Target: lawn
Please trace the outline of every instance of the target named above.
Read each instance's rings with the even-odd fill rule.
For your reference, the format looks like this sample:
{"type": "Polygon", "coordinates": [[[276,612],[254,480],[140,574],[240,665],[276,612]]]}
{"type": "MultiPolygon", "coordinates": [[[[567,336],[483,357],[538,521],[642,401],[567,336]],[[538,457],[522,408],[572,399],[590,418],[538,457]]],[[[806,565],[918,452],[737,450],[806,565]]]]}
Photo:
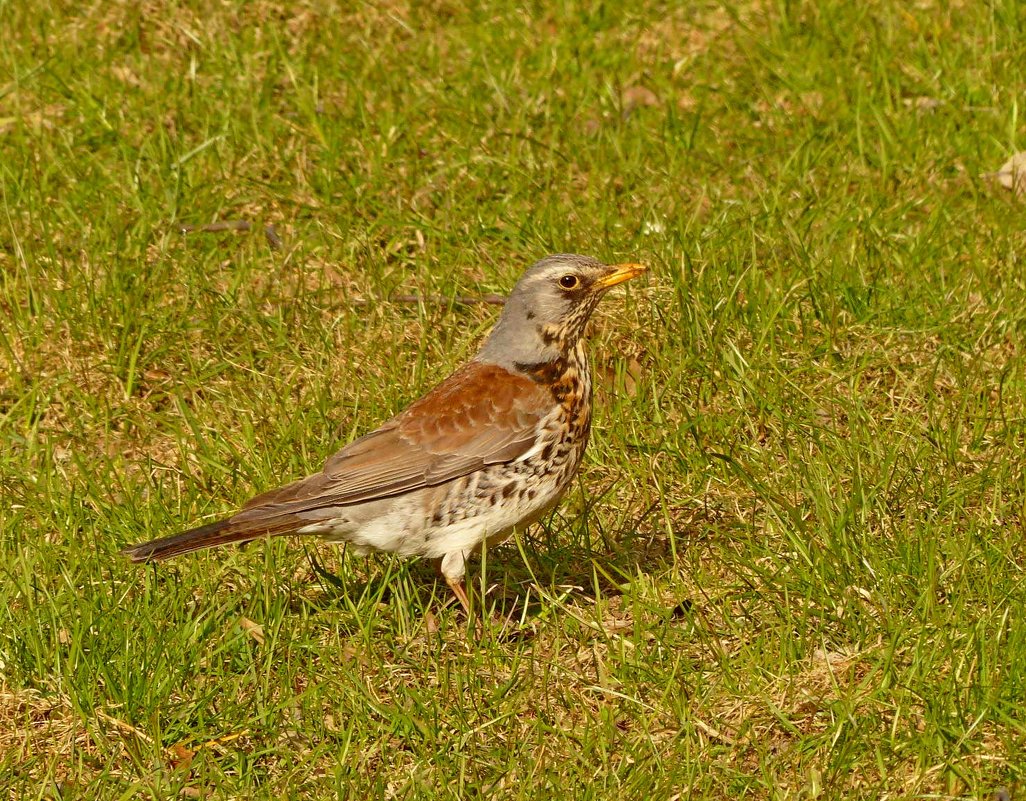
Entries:
{"type": "Polygon", "coordinates": [[[1026,361],[1026,202],[983,177],[1026,145],[1026,6],[1018,2],[820,2],[470,3],[56,2],[0,2],[0,786],[10,799],[365,799],[986,798],[1026,776],[1026,361]],[[591,327],[596,388],[593,439],[574,491],[545,523],[472,563],[474,591],[511,622],[487,620],[479,637],[428,563],[378,556],[360,559],[311,540],[273,540],[148,566],[128,564],[119,548],[227,515],[252,494],[316,470],[330,453],[412,401],[472,353],[499,309],[473,300],[508,291],[524,267],[549,252],[648,263],[649,274],[606,298],[591,327]]]}

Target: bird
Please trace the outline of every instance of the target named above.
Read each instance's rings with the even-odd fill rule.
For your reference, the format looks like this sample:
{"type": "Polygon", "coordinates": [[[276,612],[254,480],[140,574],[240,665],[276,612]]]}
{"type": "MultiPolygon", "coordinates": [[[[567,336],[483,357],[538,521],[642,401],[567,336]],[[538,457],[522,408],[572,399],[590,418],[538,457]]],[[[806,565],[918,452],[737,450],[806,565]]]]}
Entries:
{"type": "Polygon", "coordinates": [[[468,558],[481,547],[499,543],[543,517],[563,498],[579,467],[590,435],[592,380],[585,344],[585,326],[606,291],[646,271],[639,263],[608,265],[594,258],[575,254],[554,254],[541,259],[526,270],[507,297],[498,320],[475,355],[427,393],[373,431],[353,441],[328,458],[319,472],[251,498],[236,514],[177,534],[126,547],[121,552],[134,562],[153,562],[203,549],[287,534],[316,536],[327,542],[345,544],[357,554],[379,551],[437,559],[441,575],[469,617],[472,613],[464,582],[468,558]]]}

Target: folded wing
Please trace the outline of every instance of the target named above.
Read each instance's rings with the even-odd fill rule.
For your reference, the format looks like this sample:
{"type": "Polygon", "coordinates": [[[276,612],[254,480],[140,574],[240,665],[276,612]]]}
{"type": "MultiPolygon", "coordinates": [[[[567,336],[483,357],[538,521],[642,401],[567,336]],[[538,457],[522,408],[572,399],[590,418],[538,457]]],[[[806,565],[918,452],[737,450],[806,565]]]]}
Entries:
{"type": "Polygon", "coordinates": [[[354,441],[327,460],[321,472],[253,498],[230,522],[233,527],[260,528],[286,518],[322,508],[352,505],[395,496],[448,482],[491,465],[513,461],[532,448],[539,426],[554,404],[550,394],[531,380],[494,365],[470,362],[403,412],[374,431],[354,441]]]}

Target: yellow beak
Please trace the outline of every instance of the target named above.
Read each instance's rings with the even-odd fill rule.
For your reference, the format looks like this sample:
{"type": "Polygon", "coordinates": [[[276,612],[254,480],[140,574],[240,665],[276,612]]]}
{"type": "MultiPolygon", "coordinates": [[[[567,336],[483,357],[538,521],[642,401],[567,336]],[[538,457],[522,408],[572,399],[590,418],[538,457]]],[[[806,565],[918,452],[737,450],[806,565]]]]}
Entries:
{"type": "Polygon", "coordinates": [[[594,286],[605,290],[631,279],[645,272],[647,268],[644,265],[636,263],[625,263],[611,266],[611,272],[594,282],[594,286]]]}

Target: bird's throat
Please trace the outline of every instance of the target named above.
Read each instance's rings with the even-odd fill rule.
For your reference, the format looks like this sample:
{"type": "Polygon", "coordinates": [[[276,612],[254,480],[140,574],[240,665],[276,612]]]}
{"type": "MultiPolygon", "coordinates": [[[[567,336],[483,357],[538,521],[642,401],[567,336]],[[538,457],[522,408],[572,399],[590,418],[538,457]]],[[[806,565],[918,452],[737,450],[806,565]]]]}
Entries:
{"type": "Polygon", "coordinates": [[[514,362],[515,369],[548,388],[552,394],[555,401],[561,405],[568,406],[589,403],[591,386],[589,365],[583,341],[578,341],[575,345],[563,351],[554,359],[537,362],[514,362]]]}

